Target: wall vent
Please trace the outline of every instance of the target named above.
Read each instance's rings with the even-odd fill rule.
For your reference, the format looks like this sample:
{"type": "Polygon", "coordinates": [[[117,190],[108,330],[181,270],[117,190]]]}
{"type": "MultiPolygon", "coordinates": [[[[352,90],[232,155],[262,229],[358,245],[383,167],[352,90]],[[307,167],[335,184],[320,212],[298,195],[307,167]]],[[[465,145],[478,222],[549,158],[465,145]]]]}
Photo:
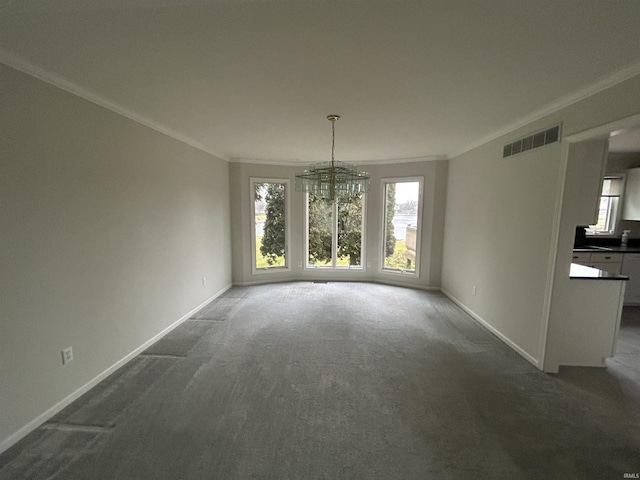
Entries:
{"type": "Polygon", "coordinates": [[[503,158],[515,155],[521,153],[552,143],[558,142],[560,139],[560,125],[556,125],[546,129],[527,136],[509,144],[504,145],[503,154],[503,158]]]}

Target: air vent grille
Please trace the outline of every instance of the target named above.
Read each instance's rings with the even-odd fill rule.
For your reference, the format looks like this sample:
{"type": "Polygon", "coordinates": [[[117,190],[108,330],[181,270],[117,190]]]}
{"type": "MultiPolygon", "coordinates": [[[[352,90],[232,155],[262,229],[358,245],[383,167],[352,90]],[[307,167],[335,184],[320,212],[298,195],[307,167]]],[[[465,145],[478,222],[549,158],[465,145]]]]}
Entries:
{"type": "Polygon", "coordinates": [[[531,150],[552,143],[558,142],[560,138],[560,125],[556,125],[554,126],[520,139],[516,141],[505,145],[503,151],[503,158],[511,156],[531,150]]]}

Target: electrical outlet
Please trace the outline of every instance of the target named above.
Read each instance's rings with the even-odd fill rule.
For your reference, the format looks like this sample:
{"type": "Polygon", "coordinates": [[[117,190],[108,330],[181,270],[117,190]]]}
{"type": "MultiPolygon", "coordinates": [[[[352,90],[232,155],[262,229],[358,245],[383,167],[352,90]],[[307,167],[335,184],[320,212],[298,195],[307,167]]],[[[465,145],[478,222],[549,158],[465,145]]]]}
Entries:
{"type": "Polygon", "coordinates": [[[298,267],[302,267],[302,261],[298,261],[298,267]]]}
{"type": "Polygon", "coordinates": [[[206,286],[206,279],[204,276],[202,279],[202,285],[203,287],[206,286]]]}
{"type": "Polygon", "coordinates": [[[476,296],[477,294],[477,287],[475,286],[472,287],[472,292],[473,296],[476,296]]]}
{"type": "Polygon", "coordinates": [[[367,263],[367,268],[371,268],[371,263],[369,260],[367,263]]]}
{"type": "Polygon", "coordinates": [[[66,348],[65,348],[61,351],[62,359],[62,364],[65,365],[70,362],[74,359],[72,347],[71,346],[66,348]]]}

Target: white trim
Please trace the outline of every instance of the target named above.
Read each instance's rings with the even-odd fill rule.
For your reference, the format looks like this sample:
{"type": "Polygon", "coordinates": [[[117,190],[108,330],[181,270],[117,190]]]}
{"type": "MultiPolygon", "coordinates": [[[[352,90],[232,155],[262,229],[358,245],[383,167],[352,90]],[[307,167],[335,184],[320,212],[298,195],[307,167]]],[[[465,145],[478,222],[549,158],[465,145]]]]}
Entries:
{"type": "Polygon", "coordinates": [[[569,154],[571,145],[583,141],[605,137],[609,137],[611,132],[618,130],[632,129],[640,125],[640,113],[622,119],[575,133],[564,138],[559,166],[558,185],[554,211],[547,277],[543,304],[542,333],[539,348],[539,368],[545,372],[545,360],[551,311],[552,296],[554,287],[555,273],[561,224],[561,214],[564,201],[564,192],[569,154]]]}
{"type": "Polygon", "coordinates": [[[575,143],[587,140],[591,140],[603,137],[609,137],[612,132],[617,131],[637,128],[640,124],[640,114],[636,114],[610,123],[606,124],[573,134],[564,139],[570,143],[575,143]]]}
{"type": "Polygon", "coordinates": [[[407,177],[386,177],[381,179],[381,192],[382,208],[381,206],[382,217],[380,227],[380,237],[381,246],[378,271],[381,274],[392,274],[406,276],[408,275],[415,278],[420,278],[420,266],[423,220],[424,176],[409,176],[407,177]],[[419,182],[419,189],[416,240],[416,252],[415,267],[414,271],[390,269],[384,267],[386,248],[385,234],[386,226],[386,184],[391,183],[414,183],[419,182]]]}
{"type": "MultiPolygon", "coordinates": [[[[368,262],[367,251],[367,229],[368,207],[368,203],[369,198],[367,194],[362,195],[362,210],[361,233],[361,256],[359,269],[360,267],[363,271],[368,273],[369,269],[367,267],[368,262]]],[[[349,270],[355,270],[355,266],[354,268],[349,270]]]]}
{"type": "Polygon", "coordinates": [[[139,354],[154,343],[184,322],[209,303],[232,287],[232,283],[228,285],[220,290],[167,327],[137,348],[60,401],[36,417],[11,435],[0,442],[0,454],[8,449],[70,404],[139,354]]]}
{"type": "Polygon", "coordinates": [[[528,114],[484,137],[472,143],[457,151],[451,153],[448,157],[454,158],[512,132],[581,101],[627,80],[635,76],[640,74],[640,63],[636,63],[613,73],[589,85],[570,94],[560,98],[528,114]]]}
{"type": "Polygon", "coordinates": [[[386,278],[379,279],[371,280],[371,283],[379,284],[383,285],[394,286],[419,290],[426,291],[434,291],[441,292],[441,287],[431,287],[417,284],[401,282],[390,281],[386,278]]]}
{"type": "Polygon", "coordinates": [[[414,269],[414,271],[403,269],[395,269],[382,266],[379,269],[379,273],[386,275],[388,274],[391,275],[407,276],[415,278],[418,278],[418,275],[414,269]]]}
{"type": "Polygon", "coordinates": [[[106,109],[147,127],[199,150],[228,162],[226,157],[188,136],[130,109],[91,90],[68,80],[57,74],[52,73],[25,60],[0,48],[0,63],[31,76],[106,109]]]}
{"type": "Polygon", "coordinates": [[[437,155],[429,155],[416,157],[412,157],[391,159],[382,159],[366,160],[350,162],[363,166],[370,165],[374,166],[379,165],[395,164],[414,163],[432,162],[435,161],[447,160],[451,157],[445,154],[441,154],[437,155]]]}
{"type": "Polygon", "coordinates": [[[309,265],[309,195],[306,191],[303,195],[304,203],[304,222],[303,243],[304,241],[303,250],[304,257],[303,260],[303,272],[310,268],[309,265]]]}
{"type": "Polygon", "coordinates": [[[334,266],[330,265],[309,265],[304,269],[310,272],[317,271],[315,272],[328,271],[332,272],[335,271],[362,272],[365,272],[366,268],[362,265],[350,266],[352,265],[338,265],[334,266]]]}
{"type": "Polygon", "coordinates": [[[544,293],[542,309],[542,331],[540,337],[538,349],[538,368],[544,371],[544,366],[551,311],[551,306],[553,294],[559,236],[560,232],[562,207],[563,206],[570,141],[562,144],[557,184],[552,226],[552,230],[547,269],[546,283],[544,293]]]}
{"type": "MultiPolygon", "coordinates": [[[[291,267],[287,265],[285,266],[277,266],[261,268],[255,268],[255,260],[254,258],[252,268],[252,275],[260,275],[281,272],[291,272],[291,267]]],[[[254,257],[255,255],[255,245],[254,247],[254,257]]],[[[286,258],[284,262],[287,262],[286,258]]]]}
{"type": "MultiPolygon", "coordinates": [[[[332,207],[331,244],[331,267],[335,269],[337,265],[338,258],[338,224],[339,220],[338,209],[338,200],[332,202],[332,207]]],[[[361,246],[362,244],[362,231],[361,233],[361,246]]],[[[314,267],[318,268],[318,265],[314,265],[314,267]]]]}
{"type": "Polygon", "coordinates": [[[255,280],[242,282],[234,282],[233,286],[243,287],[248,286],[254,286],[263,285],[284,283],[305,282],[311,283],[315,280],[312,279],[299,277],[295,277],[291,278],[273,279],[255,280]]]}
{"type": "Polygon", "coordinates": [[[520,355],[526,360],[537,368],[539,368],[539,361],[525,351],[518,345],[470,309],[455,297],[445,290],[441,288],[441,292],[445,295],[469,315],[494,335],[520,355]]]}
{"type": "Polygon", "coordinates": [[[307,277],[298,277],[293,278],[268,280],[261,280],[246,282],[234,282],[232,286],[253,286],[270,284],[289,283],[295,283],[299,282],[306,283],[313,283],[317,281],[333,283],[367,283],[413,289],[418,290],[439,292],[441,291],[440,287],[432,287],[414,284],[389,281],[385,279],[354,279],[318,277],[313,278],[307,277]]]}
{"type": "Polygon", "coordinates": [[[234,282],[233,286],[239,286],[243,287],[248,286],[253,286],[273,284],[288,283],[295,283],[299,282],[308,283],[314,283],[315,281],[328,282],[355,282],[353,283],[361,282],[365,282],[369,280],[342,279],[324,278],[319,277],[315,278],[298,276],[284,279],[272,279],[258,280],[246,282],[234,282]]]}
{"type": "Polygon", "coordinates": [[[295,166],[300,167],[308,164],[309,163],[299,159],[292,159],[288,160],[282,159],[249,159],[245,158],[231,157],[229,160],[230,163],[249,164],[263,165],[286,166],[295,166]]]}
{"type": "Polygon", "coordinates": [[[290,200],[290,179],[255,177],[250,177],[250,187],[249,191],[250,199],[250,226],[251,248],[251,263],[252,275],[259,275],[268,273],[287,272],[291,272],[290,247],[290,210],[289,206],[290,200]],[[256,255],[255,218],[255,209],[254,186],[257,183],[276,183],[285,185],[285,266],[265,268],[257,268],[256,265],[257,260],[256,255]]]}
{"type": "MultiPolygon", "coordinates": [[[[48,71],[4,49],[0,49],[0,63],[52,85],[136,122],[204,152],[226,161],[234,163],[254,163],[266,165],[304,165],[308,163],[298,159],[283,160],[269,159],[252,159],[229,157],[213,150],[201,143],[152,119],[134,111],[91,90],[68,80],[59,75],[48,71]]],[[[553,102],[530,113],[457,151],[447,154],[429,155],[410,158],[350,161],[350,163],[369,165],[420,162],[451,159],[556,112],[640,74],[640,63],[636,63],[613,73],[579,90],[558,99],[553,102]]]]}
{"type": "MultiPolygon", "coordinates": [[[[359,160],[350,160],[345,162],[365,167],[368,166],[409,163],[415,163],[437,161],[450,159],[448,155],[425,155],[427,156],[411,157],[407,158],[387,159],[359,160]]],[[[314,162],[305,161],[301,159],[251,159],[245,158],[233,157],[228,161],[231,163],[253,164],[264,165],[287,166],[302,167],[314,162]]]]}

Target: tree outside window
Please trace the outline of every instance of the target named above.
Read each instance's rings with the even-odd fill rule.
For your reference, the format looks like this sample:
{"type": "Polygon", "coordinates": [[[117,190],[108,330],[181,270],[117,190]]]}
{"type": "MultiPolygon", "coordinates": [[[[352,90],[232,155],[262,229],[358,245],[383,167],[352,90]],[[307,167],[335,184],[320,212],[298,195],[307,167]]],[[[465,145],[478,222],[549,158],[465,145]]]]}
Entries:
{"type": "Polygon", "coordinates": [[[350,199],[340,198],[333,202],[308,194],[308,253],[307,260],[308,266],[323,267],[335,267],[358,268],[362,266],[362,242],[363,206],[364,200],[362,194],[350,199]]]}
{"type": "Polygon", "coordinates": [[[255,256],[254,269],[266,269],[287,267],[287,253],[286,202],[287,186],[285,181],[252,181],[254,200],[254,238],[255,256]]]}

